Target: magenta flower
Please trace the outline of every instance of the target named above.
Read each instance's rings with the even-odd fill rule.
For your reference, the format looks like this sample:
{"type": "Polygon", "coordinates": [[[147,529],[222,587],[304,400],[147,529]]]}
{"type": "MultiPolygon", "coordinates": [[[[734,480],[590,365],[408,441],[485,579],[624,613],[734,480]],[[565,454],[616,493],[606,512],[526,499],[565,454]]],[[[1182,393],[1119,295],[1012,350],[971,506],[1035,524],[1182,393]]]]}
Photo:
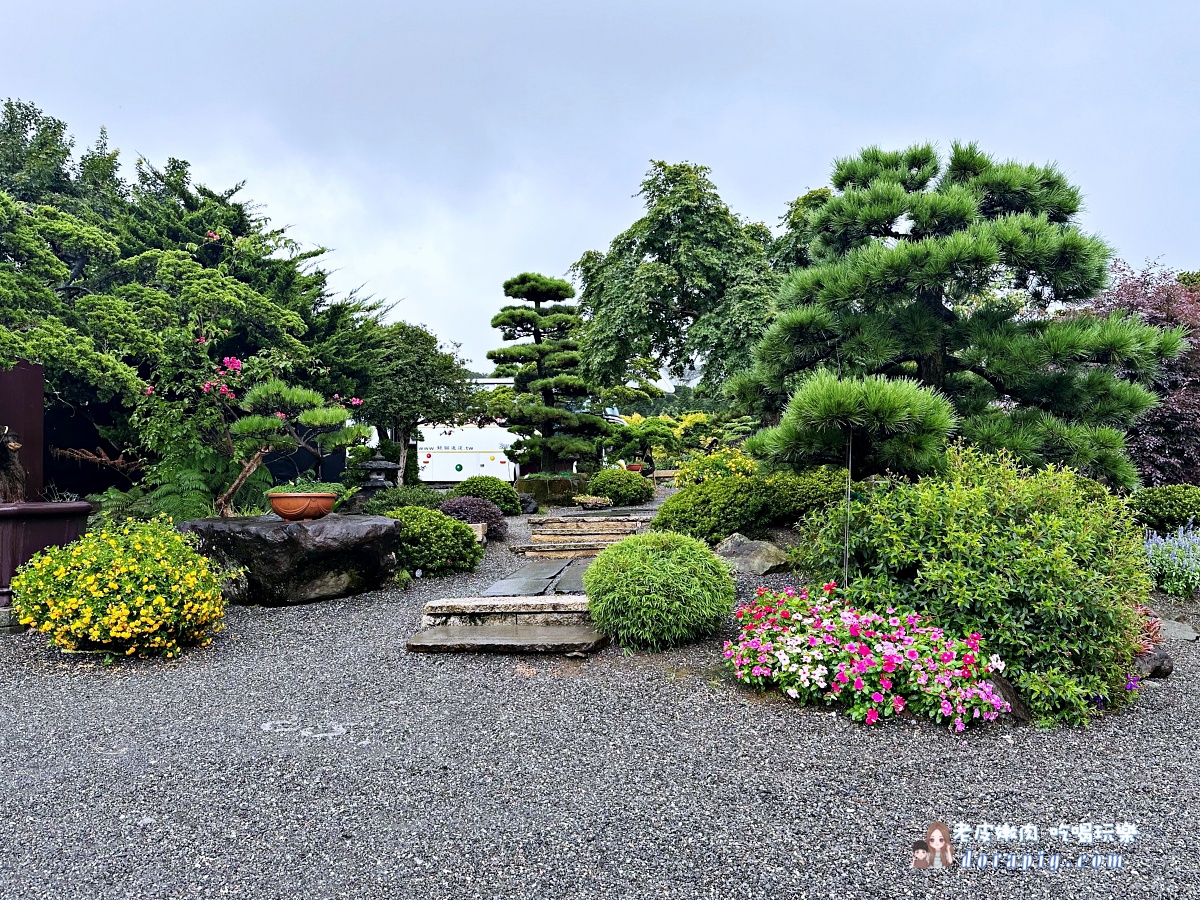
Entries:
{"type": "Polygon", "coordinates": [[[864,683],[861,677],[856,677],[853,685],[855,690],[862,690],[864,686],[864,683]]]}
{"type": "Polygon", "coordinates": [[[877,691],[871,694],[871,698],[873,702],[878,703],[882,702],[884,698],[883,694],[877,691]]]}
{"type": "Polygon", "coordinates": [[[865,720],[867,724],[872,724],[876,723],[879,717],[878,713],[875,709],[871,709],[867,712],[865,720]]]}

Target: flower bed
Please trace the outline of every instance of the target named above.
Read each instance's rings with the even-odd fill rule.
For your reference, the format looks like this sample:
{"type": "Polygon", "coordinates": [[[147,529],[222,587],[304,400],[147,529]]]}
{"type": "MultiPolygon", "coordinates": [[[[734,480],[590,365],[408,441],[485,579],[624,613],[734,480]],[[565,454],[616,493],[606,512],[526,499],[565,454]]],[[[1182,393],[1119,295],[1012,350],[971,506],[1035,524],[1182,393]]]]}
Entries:
{"type": "Polygon", "coordinates": [[[925,622],[919,615],[888,609],[886,616],[858,610],[834,599],[835,583],[824,584],[820,598],[810,601],[808,590],[775,592],[760,587],[757,600],[735,611],[741,627],[738,639],[725,642],[724,657],[739,681],[763,690],[774,688],[801,702],[843,706],[853,720],[872,724],[906,710],[915,715],[926,715],[961,732],[971,720],[991,721],[1010,709],[985,677],[1004,668],[998,656],[984,657],[979,633],[957,638],[925,622]]]}

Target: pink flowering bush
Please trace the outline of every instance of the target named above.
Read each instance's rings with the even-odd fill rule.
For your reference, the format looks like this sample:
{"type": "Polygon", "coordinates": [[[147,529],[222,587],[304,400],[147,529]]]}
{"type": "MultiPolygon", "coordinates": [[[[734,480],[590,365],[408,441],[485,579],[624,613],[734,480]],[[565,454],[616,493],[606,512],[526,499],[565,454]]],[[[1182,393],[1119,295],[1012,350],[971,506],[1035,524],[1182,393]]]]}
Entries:
{"type": "Polygon", "coordinates": [[[763,690],[776,687],[789,697],[805,703],[837,704],[845,707],[853,720],[872,724],[908,709],[913,715],[926,715],[961,732],[971,720],[991,721],[1010,708],[985,679],[987,675],[1005,667],[997,655],[986,659],[980,647],[981,635],[974,632],[964,638],[951,636],[914,614],[888,609],[885,615],[857,610],[834,598],[836,583],[824,584],[820,597],[811,601],[807,589],[773,592],[760,587],[756,601],[735,611],[741,627],[737,640],[725,642],[724,655],[737,680],[763,690]]]}

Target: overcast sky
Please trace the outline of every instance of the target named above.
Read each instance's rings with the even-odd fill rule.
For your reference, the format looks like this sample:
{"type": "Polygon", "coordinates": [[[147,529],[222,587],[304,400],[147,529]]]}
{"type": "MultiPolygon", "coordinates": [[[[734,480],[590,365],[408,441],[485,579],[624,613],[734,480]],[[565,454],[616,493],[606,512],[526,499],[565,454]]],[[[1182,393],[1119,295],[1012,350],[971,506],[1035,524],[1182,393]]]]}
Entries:
{"type": "Polygon", "coordinates": [[[395,316],[427,325],[486,369],[485,351],[499,343],[487,323],[502,302],[501,281],[526,270],[561,276],[586,249],[601,249],[640,215],[635,193],[651,159],[705,163],[725,200],[741,215],[776,226],[788,200],[827,182],[832,159],[874,142],[891,149],[922,141],[977,140],[988,152],[1029,162],[1056,161],[1086,194],[1084,224],[1136,264],[1153,257],[1174,268],[1200,269],[1199,62],[1200,4],[1105,2],[752,2],[594,2],[352,2],[224,2],[12,2],[4,9],[0,94],[28,100],[67,122],[82,148],[105,126],[129,166],[139,154],[160,165],[169,155],[191,161],[198,180],[217,189],[245,180],[245,193],[302,242],[330,247],[336,289],[358,288],[398,303],[395,316]]]}

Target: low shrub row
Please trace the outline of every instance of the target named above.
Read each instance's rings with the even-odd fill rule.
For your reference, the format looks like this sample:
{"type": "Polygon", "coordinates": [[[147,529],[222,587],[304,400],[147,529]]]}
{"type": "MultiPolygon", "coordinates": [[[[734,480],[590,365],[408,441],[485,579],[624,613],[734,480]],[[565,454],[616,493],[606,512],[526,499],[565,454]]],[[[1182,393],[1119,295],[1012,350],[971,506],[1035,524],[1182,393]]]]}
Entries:
{"type": "Polygon", "coordinates": [[[618,467],[614,467],[601,470],[593,475],[588,484],[588,491],[590,495],[605,497],[611,500],[614,506],[633,506],[647,503],[653,498],[655,489],[651,479],[640,474],[618,467]]]}

